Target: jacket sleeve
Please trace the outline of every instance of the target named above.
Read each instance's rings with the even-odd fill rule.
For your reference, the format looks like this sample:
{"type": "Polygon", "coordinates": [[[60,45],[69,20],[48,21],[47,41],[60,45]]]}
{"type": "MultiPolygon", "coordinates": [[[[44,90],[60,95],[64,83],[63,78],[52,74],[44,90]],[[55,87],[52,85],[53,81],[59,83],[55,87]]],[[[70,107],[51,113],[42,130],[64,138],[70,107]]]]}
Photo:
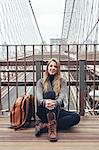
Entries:
{"type": "Polygon", "coordinates": [[[36,97],[38,101],[38,105],[41,105],[43,102],[43,88],[42,79],[40,79],[37,81],[36,90],[36,97]]]}
{"type": "Polygon", "coordinates": [[[67,97],[68,93],[67,81],[66,83],[65,79],[61,79],[61,87],[59,95],[56,99],[57,103],[57,104],[61,106],[62,105],[62,101],[66,107],[68,100],[68,95],[67,97]]]}

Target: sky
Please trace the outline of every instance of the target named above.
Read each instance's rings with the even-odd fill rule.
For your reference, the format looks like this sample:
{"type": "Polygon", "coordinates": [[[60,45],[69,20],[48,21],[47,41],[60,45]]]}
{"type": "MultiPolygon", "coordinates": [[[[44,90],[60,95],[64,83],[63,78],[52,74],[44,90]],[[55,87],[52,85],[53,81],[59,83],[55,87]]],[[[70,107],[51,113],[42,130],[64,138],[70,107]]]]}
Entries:
{"type": "Polygon", "coordinates": [[[61,36],[62,29],[63,19],[64,12],[65,0],[31,0],[32,5],[36,18],[41,33],[44,41],[49,42],[50,42],[50,38],[60,38],[61,36]]]}

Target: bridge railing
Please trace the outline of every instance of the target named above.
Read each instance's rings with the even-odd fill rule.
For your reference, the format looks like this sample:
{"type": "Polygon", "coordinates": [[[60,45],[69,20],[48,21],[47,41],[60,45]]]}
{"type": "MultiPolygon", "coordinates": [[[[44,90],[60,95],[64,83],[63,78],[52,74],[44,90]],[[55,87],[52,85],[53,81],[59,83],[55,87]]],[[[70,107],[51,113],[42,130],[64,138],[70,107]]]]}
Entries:
{"type": "Polygon", "coordinates": [[[99,45],[97,44],[91,45],[93,44],[88,44],[84,45],[80,44],[79,45],[75,44],[70,44],[68,45],[1,45],[0,48],[1,53],[0,57],[0,109],[2,112],[7,110],[9,111],[12,105],[18,96],[25,94],[29,94],[36,95],[36,91],[35,89],[36,83],[38,79],[43,77],[44,71],[48,60],[53,57],[56,58],[60,61],[61,67],[61,72],[63,77],[67,80],[68,88],[68,102],[67,109],[76,111],[78,112],[82,115],[86,114],[86,112],[90,114],[98,114],[98,100],[96,100],[96,96],[95,91],[97,90],[98,92],[99,84],[99,73],[98,69],[99,63],[99,45]],[[93,94],[91,97],[89,94],[93,89],[93,94]]]}

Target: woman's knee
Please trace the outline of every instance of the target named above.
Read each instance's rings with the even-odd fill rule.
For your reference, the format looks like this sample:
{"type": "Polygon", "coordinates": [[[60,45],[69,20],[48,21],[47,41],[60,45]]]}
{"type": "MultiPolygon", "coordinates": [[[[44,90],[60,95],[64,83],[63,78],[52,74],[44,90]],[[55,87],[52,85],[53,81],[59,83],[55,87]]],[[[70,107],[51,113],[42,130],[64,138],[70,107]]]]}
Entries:
{"type": "Polygon", "coordinates": [[[75,124],[78,124],[80,121],[80,115],[78,113],[74,113],[73,115],[74,121],[75,119],[75,124]]]}

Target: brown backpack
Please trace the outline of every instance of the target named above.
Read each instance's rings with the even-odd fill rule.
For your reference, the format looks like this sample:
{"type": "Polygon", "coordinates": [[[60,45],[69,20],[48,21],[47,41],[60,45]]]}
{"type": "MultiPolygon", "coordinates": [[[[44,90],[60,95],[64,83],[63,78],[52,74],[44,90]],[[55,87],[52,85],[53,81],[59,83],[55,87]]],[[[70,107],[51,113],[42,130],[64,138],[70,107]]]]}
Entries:
{"type": "Polygon", "coordinates": [[[35,111],[33,103],[34,105],[34,97],[25,95],[23,96],[18,97],[16,101],[12,107],[12,109],[10,111],[10,116],[11,128],[15,129],[16,130],[23,127],[28,127],[31,121],[32,115],[35,119],[35,111]]]}

